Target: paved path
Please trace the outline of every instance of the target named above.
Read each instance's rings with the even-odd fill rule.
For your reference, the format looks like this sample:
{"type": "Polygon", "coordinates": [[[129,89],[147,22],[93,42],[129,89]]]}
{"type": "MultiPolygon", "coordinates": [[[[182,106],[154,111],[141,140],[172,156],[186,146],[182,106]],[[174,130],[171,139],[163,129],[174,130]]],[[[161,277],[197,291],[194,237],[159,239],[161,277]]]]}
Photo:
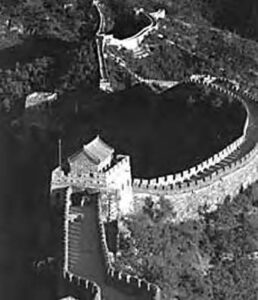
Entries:
{"type": "Polygon", "coordinates": [[[98,221],[96,203],[93,201],[83,207],[70,207],[70,213],[83,213],[84,216],[82,220],[74,221],[69,227],[69,271],[74,274],[95,282],[100,286],[105,300],[147,300],[151,298],[147,295],[142,293],[137,295],[129,295],[121,292],[106,284],[105,279],[104,259],[100,247],[100,238],[97,225],[98,221]]]}

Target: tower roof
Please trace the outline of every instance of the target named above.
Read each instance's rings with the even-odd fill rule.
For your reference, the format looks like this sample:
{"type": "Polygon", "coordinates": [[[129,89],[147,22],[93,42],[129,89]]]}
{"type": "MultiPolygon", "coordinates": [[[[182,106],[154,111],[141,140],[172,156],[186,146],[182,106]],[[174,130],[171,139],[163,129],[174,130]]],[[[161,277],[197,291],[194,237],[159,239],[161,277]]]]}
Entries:
{"type": "Polygon", "coordinates": [[[86,156],[87,156],[93,161],[97,164],[98,164],[104,161],[114,153],[114,149],[108,145],[98,136],[96,138],[86,145],[84,145],[83,149],[86,156]]]}
{"type": "Polygon", "coordinates": [[[97,137],[87,144],[83,146],[83,149],[78,152],[74,154],[69,158],[70,162],[73,162],[84,158],[84,160],[87,159],[89,165],[98,165],[106,161],[106,159],[110,158],[114,152],[114,148],[113,148],[108,145],[98,136],[97,137]]]}

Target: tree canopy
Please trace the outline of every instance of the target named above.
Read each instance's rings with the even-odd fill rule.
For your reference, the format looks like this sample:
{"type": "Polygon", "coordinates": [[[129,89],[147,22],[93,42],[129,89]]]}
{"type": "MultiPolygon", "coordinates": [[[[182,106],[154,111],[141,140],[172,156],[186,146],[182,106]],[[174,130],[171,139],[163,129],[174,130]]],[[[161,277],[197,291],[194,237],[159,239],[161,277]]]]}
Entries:
{"type": "Polygon", "coordinates": [[[147,198],[142,211],[137,216],[132,216],[124,222],[126,230],[121,232],[121,241],[122,255],[117,262],[118,266],[158,284],[161,288],[165,299],[171,299],[176,296],[180,299],[209,299],[213,300],[226,299],[256,299],[258,294],[257,279],[257,269],[249,254],[257,250],[258,243],[257,226],[258,212],[254,209],[257,204],[257,183],[232,200],[228,198],[221,204],[217,210],[208,213],[204,207],[200,211],[200,220],[191,220],[178,224],[168,221],[168,217],[174,210],[174,217],[176,218],[175,210],[166,199],[162,198],[155,204],[151,198],[147,198]]]}

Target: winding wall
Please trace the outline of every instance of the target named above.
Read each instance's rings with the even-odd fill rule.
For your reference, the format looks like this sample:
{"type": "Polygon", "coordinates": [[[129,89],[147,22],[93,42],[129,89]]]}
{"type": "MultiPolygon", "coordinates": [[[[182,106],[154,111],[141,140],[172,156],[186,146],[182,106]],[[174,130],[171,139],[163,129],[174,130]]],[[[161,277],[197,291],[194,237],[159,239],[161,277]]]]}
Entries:
{"type": "Polygon", "coordinates": [[[99,16],[100,24],[99,22],[99,27],[96,34],[96,40],[98,59],[99,63],[100,77],[100,89],[107,92],[112,92],[112,88],[110,83],[109,80],[106,63],[104,56],[105,40],[105,36],[104,32],[105,22],[101,9],[101,5],[99,1],[97,0],[93,0],[93,5],[95,6],[99,16]]]}
{"type": "Polygon", "coordinates": [[[234,99],[243,103],[247,111],[247,118],[244,126],[242,135],[230,145],[220,152],[209,159],[194,167],[178,174],[174,174],[148,180],[142,179],[133,179],[133,188],[135,199],[135,209],[139,209],[142,204],[142,199],[150,196],[157,199],[162,196],[170,200],[178,214],[176,219],[181,219],[196,216],[198,212],[198,207],[207,203],[211,209],[216,207],[218,203],[223,201],[227,195],[234,196],[239,192],[241,186],[245,187],[258,179],[258,148],[257,144],[258,138],[258,106],[255,102],[254,98],[246,92],[242,93],[236,86],[232,85],[230,90],[213,82],[209,83],[200,79],[191,78],[184,83],[193,83],[206,86],[233,97],[234,99]]]}
{"type": "Polygon", "coordinates": [[[108,300],[160,300],[160,290],[157,286],[139,278],[114,269],[111,264],[106,240],[106,236],[102,219],[102,215],[100,201],[99,192],[95,190],[84,191],[82,196],[75,203],[71,200],[71,196],[77,193],[68,188],[66,197],[65,222],[65,257],[63,274],[68,291],[74,296],[87,300],[99,300],[103,299],[108,300]]]}
{"type": "MultiPolygon", "coordinates": [[[[245,187],[258,179],[258,148],[257,144],[258,138],[258,107],[254,102],[254,98],[244,91],[243,95],[235,86],[230,90],[213,82],[209,82],[198,79],[191,78],[184,83],[191,82],[210,87],[220,92],[225,93],[240,101],[245,105],[247,112],[247,118],[242,134],[238,139],[221,151],[200,164],[182,172],[148,180],[138,179],[133,180],[134,203],[136,211],[143,204],[142,200],[148,196],[158,200],[161,196],[167,198],[173,205],[177,214],[177,220],[182,220],[191,217],[198,217],[198,210],[200,206],[207,204],[210,209],[215,209],[218,203],[222,202],[227,195],[234,196],[238,193],[241,186],[245,187]]],[[[82,225],[78,224],[72,229],[69,238],[70,224],[69,209],[71,192],[68,190],[66,202],[65,241],[65,258],[63,274],[67,281],[73,286],[82,288],[82,291],[87,292],[85,299],[127,300],[138,299],[146,300],[153,299],[161,299],[160,290],[157,286],[137,277],[131,276],[113,268],[110,261],[104,227],[101,217],[101,208],[98,197],[94,210],[86,216],[82,209],[77,210],[87,219],[84,224],[88,231],[83,232],[83,239],[90,245],[94,243],[95,247],[91,254],[82,258],[79,249],[82,225]],[[88,273],[90,268],[80,269],[79,264],[84,260],[86,266],[103,260],[103,268],[99,267],[99,273],[88,273]],[[93,215],[97,216],[93,223],[89,217],[93,215]],[[73,244],[76,235],[77,241],[73,244]]],[[[100,65],[101,80],[108,80],[103,52],[104,47],[103,38],[103,18],[97,2],[94,2],[100,14],[100,25],[97,35],[97,46],[100,65]]],[[[147,27],[130,39],[137,39],[147,33],[152,27],[147,27]]]]}
{"type": "Polygon", "coordinates": [[[150,20],[150,24],[144,28],[134,35],[130,37],[123,39],[118,39],[113,37],[115,36],[111,35],[105,35],[105,39],[109,45],[114,45],[119,47],[123,47],[129,50],[133,50],[137,49],[140,44],[141,44],[143,40],[152,30],[157,29],[157,22],[154,17],[142,11],[143,14],[150,20]]]}

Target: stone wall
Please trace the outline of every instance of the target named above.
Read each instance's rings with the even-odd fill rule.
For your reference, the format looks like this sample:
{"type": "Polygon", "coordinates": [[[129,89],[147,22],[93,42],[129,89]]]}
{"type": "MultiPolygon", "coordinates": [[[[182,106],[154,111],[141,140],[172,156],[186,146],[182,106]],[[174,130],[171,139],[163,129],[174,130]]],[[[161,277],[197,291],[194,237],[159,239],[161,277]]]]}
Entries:
{"type": "MultiPolygon", "coordinates": [[[[162,197],[168,200],[173,206],[176,213],[176,221],[180,221],[192,218],[198,218],[198,212],[200,207],[206,205],[211,210],[216,209],[217,205],[223,202],[228,195],[232,197],[237,195],[241,187],[245,188],[258,179],[258,147],[255,140],[250,144],[247,152],[238,159],[229,162],[225,165],[213,172],[203,178],[184,182],[183,181],[193,175],[218,163],[242,145],[246,140],[249,127],[250,112],[246,106],[248,114],[243,130],[242,136],[220,152],[204,162],[194,167],[179,174],[170,175],[150,180],[139,179],[135,179],[132,185],[131,178],[130,160],[128,156],[121,156],[116,165],[105,171],[105,176],[103,176],[103,184],[93,179],[95,185],[101,190],[103,185],[103,188],[128,193],[132,192],[124,187],[133,188],[133,201],[129,200],[127,206],[136,211],[140,209],[144,203],[145,197],[151,197],[155,202],[162,197]]],[[[98,196],[96,204],[98,235],[105,266],[106,283],[123,292],[133,295],[139,295],[144,299],[160,299],[160,291],[159,287],[144,280],[113,268],[110,259],[107,244],[102,215],[101,199],[98,196]]],[[[64,249],[65,255],[63,271],[64,275],[73,285],[78,286],[86,287],[86,290],[93,294],[93,298],[84,298],[99,300],[100,296],[99,288],[96,284],[75,276],[68,271],[68,233],[70,197],[73,189],[71,187],[66,190],[65,209],[66,218],[64,226],[64,249]]],[[[75,183],[80,185],[84,188],[92,186],[90,179],[92,177],[86,174],[78,178],[76,175],[68,177],[63,174],[61,170],[57,169],[52,179],[55,184],[61,184],[63,179],[68,187],[75,183]]],[[[227,90],[212,83],[204,83],[198,80],[191,80],[190,82],[207,85],[221,92],[227,93],[236,99],[242,101],[242,97],[234,92],[227,90]]],[[[252,96],[245,92],[244,96],[251,100],[255,100],[252,96]]],[[[126,209],[123,213],[127,213],[126,209]]]]}
{"type": "Polygon", "coordinates": [[[87,168],[82,169],[80,174],[76,172],[71,172],[66,176],[59,166],[52,172],[51,189],[55,189],[59,187],[69,186],[73,185],[80,186],[83,188],[87,187],[106,188],[106,177],[104,173],[94,172],[89,171],[87,168]]]}
{"type": "MultiPolygon", "coordinates": [[[[159,180],[134,180],[134,207],[136,211],[142,208],[145,197],[150,197],[155,201],[163,197],[169,200],[173,206],[177,214],[176,220],[179,221],[191,218],[198,218],[198,208],[206,204],[210,210],[216,209],[218,203],[222,203],[226,196],[234,197],[238,194],[241,187],[246,187],[250,184],[258,180],[258,145],[254,142],[250,142],[249,149],[246,154],[237,160],[229,162],[214,172],[201,179],[184,182],[173,185],[164,185],[165,179],[163,182],[159,180]]],[[[210,87],[227,94],[242,102],[246,107],[248,114],[246,122],[243,131],[243,135],[240,139],[239,143],[237,147],[241,146],[246,137],[249,124],[250,112],[244,100],[243,102],[243,96],[250,100],[255,101],[253,97],[246,92],[241,95],[237,88],[233,86],[233,91],[227,89],[198,79],[192,79],[185,82],[192,82],[210,87]]],[[[186,176],[186,172],[182,172],[181,177],[186,176]]]]}
{"type": "Polygon", "coordinates": [[[199,207],[207,204],[211,211],[217,208],[217,204],[222,203],[223,201],[228,195],[232,197],[236,196],[239,192],[242,186],[246,187],[250,184],[258,180],[258,150],[256,148],[239,161],[230,166],[226,167],[211,178],[194,182],[188,186],[185,184],[170,192],[161,190],[150,190],[149,191],[143,189],[134,191],[135,208],[136,211],[142,208],[145,197],[151,197],[154,201],[159,199],[161,196],[170,201],[174,208],[177,214],[176,219],[179,221],[191,218],[198,218],[198,211],[199,207]]]}
{"type": "Polygon", "coordinates": [[[99,238],[101,251],[102,251],[103,259],[106,272],[108,272],[108,270],[111,266],[110,260],[109,257],[109,253],[108,249],[107,242],[104,225],[102,218],[102,214],[101,207],[100,199],[99,196],[96,202],[96,207],[98,219],[98,225],[97,223],[99,237],[95,237],[98,238],[99,238]]]}
{"type": "Polygon", "coordinates": [[[125,214],[129,212],[132,206],[133,199],[130,157],[122,155],[116,155],[116,163],[111,166],[103,172],[94,172],[87,169],[87,166],[82,165],[78,166],[72,165],[71,168],[72,169],[67,176],[66,176],[59,166],[52,173],[52,177],[51,186],[52,192],[56,189],[61,188],[67,186],[75,186],[79,187],[84,188],[90,187],[105,191],[117,191],[119,198],[115,197],[118,202],[120,211],[125,214]]]}
{"type": "Polygon", "coordinates": [[[102,216],[100,198],[99,196],[96,202],[96,207],[98,218],[98,228],[100,244],[103,257],[104,261],[106,276],[106,283],[119,290],[128,294],[140,296],[141,295],[142,299],[153,300],[160,300],[161,295],[160,288],[156,285],[148,282],[135,276],[132,276],[121,271],[115,270],[112,266],[109,255],[108,247],[107,246],[107,242],[102,216]]]}
{"type": "Polygon", "coordinates": [[[160,289],[157,285],[153,284],[150,283],[143,279],[141,279],[135,276],[132,276],[123,272],[113,269],[115,268],[110,268],[108,271],[107,278],[107,282],[108,284],[125,293],[133,295],[141,296],[141,299],[156,300],[160,300],[161,298],[161,293],[160,289]]]}
{"type": "Polygon", "coordinates": [[[181,183],[188,179],[192,176],[197,174],[205,169],[207,169],[217,164],[241,146],[241,144],[245,141],[246,135],[248,129],[250,117],[250,113],[248,108],[242,98],[234,93],[224,88],[219,87],[215,84],[209,83],[198,78],[192,77],[188,80],[185,80],[184,83],[196,83],[201,85],[208,86],[220,92],[232,96],[236,100],[241,101],[246,109],[247,115],[243,129],[242,135],[236,140],[219,152],[210,157],[210,158],[191,168],[178,173],[168,175],[150,179],[140,179],[136,178],[133,180],[133,184],[134,188],[143,187],[147,189],[152,189],[161,186],[173,185],[177,183],[181,183]]]}
{"type": "MultiPolygon", "coordinates": [[[[245,135],[246,129],[244,129],[243,135],[225,148],[208,159],[195,166],[191,168],[178,173],[168,175],[150,179],[133,179],[133,186],[136,188],[142,186],[146,187],[146,189],[150,188],[152,189],[159,186],[166,186],[172,184],[180,183],[203,170],[215,165],[231,154],[234,151],[242,144],[245,139],[245,135]]],[[[246,123],[248,125],[248,117],[246,123]]]]}
{"type": "Polygon", "coordinates": [[[63,273],[68,272],[69,254],[69,218],[68,218],[70,203],[70,199],[72,192],[72,188],[70,187],[66,190],[65,199],[65,210],[64,231],[63,238],[64,236],[64,252],[63,269],[63,273]]]}
{"type": "Polygon", "coordinates": [[[63,273],[64,278],[64,282],[66,293],[74,297],[76,297],[76,299],[93,300],[101,300],[101,290],[99,286],[94,282],[84,278],[80,277],[68,272],[63,273]]]}
{"type": "Polygon", "coordinates": [[[118,191],[120,197],[119,204],[119,208],[122,214],[125,214],[129,212],[132,206],[133,201],[132,184],[131,172],[130,157],[128,156],[118,155],[120,156],[117,156],[119,160],[114,166],[105,172],[106,178],[106,183],[108,188],[113,189],[118,191]]]}
{"type": "Polygon", "coordinates": [[[113,37],[115,36],[111,35],[104,35],[105,41],[108,45],[112,45],[116,46],[120,48],[125,48],[129,50],[133,50],[137,49],[142,42],[146,35],[147,36],[153,29],[157,29],[157,23],[155,19],[150,15],[146,13],[144,13],[146,17],[150,20],[150,24],[131,37],[123,39],[118,39],[113,37]]]}

